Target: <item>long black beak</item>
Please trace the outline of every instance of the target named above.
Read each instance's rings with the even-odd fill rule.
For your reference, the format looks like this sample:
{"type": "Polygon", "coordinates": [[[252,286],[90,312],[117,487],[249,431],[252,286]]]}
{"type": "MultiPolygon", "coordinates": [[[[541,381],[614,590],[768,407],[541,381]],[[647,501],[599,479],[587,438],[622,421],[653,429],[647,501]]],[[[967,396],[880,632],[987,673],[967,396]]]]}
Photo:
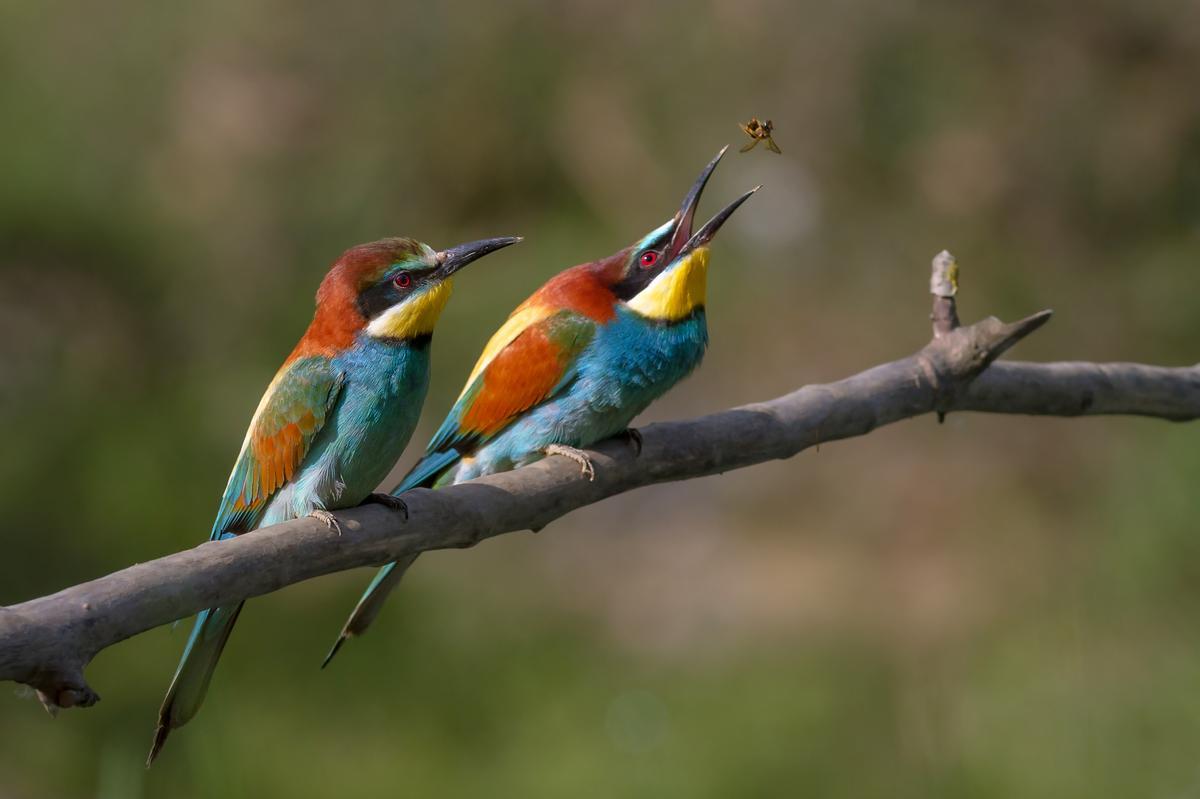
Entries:
{"type": "Polygon", "coordinates": [[[666,253],[670,259],[678,254],[692,235],[692,227],[697,207],[702,193],[711,175],[730,145],[726,145],[718,153],[706,166],[686,195],[679,211],[676,215],[674,232],[666,253]]]}
{"type": "Polygon", "coordinates": [[[474,261],[495,251],[522,241],[522,237],[498,237],[465,243],[439,252],[436,255],[439,266],[433,276],[439,280],[448,277],[474,261]]]}
{"type": "Polygon", "coordinates": [[[687,242],[680,251],[679,255],[683,255],[708,244],[720,228],[739,206],[763,186],[759,185],[739,197],[716,214],[697,231],[687,242]]]}

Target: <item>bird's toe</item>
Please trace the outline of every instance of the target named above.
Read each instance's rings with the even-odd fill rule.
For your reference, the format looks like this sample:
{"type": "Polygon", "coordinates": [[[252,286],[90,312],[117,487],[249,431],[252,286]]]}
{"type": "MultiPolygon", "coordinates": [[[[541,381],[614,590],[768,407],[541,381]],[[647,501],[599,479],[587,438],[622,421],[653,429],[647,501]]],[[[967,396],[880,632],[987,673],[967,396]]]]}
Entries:
{"type": "Polygon", "coordinates": [[[338,535],[342,534],[340,524],[334,514],[329,511],[322,509],[314,509],[308,515],[323,522],[329,529],[338,535]]]}
{"type": "Polygon", "coordinates": [[[544,450],[546,455],[559,455],[567,458],[580,465],[580,474],[587,477],[590,482],[595,480],[595,471],[590,456],[582,450],[569,446],[557,444],[552,444],[544,450]]]}
{"type": "Polygon", "coordinates": [[[367,503],[378,504],[382,505],[388,509],[402,513],[404,519],[408,521],[409,515],[408,506],[404,500],[391,494],[383,493],[372,493],[366,500],[367,503]]]}

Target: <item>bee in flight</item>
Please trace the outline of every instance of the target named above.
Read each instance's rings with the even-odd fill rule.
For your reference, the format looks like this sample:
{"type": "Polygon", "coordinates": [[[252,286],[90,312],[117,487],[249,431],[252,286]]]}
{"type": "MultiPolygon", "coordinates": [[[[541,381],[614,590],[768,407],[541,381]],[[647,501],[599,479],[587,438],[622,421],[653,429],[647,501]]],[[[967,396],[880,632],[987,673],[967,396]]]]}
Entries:
{"type": "Polygon", "coordinates": [[[772,138],[773,122],[769,119],[761,123],[756,117],[752,117],[747,123],[739,123],[739,127],[752,139],[739,150],[744,153],[752,149],[761,141],[765,140],[768,150],[781,155],[781,151],[772,138]]]}

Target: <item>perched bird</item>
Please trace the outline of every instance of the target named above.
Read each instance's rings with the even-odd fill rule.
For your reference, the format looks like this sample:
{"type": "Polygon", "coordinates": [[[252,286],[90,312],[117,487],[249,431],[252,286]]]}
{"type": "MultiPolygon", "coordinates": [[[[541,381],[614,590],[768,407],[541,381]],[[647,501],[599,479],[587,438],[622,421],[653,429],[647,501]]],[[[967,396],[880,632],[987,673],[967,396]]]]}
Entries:
{"type": "MultiPolygon", "coordinates": [[[[693,219],[701,193],[726,147],[702,171],[673,218],[612,256],[563,270],[520,305],[488,342],[457,401],[428,446],[424,457],[392,493],[397,494],[416,487],[439,487],[522,466],[554,453],[577,460],[586,476],[594,476],[591,463],[580,449],[625,431],[640,451],[640,436],[627,427],[636,416],[700,364],[707,342],[705,299],[709,243],[723,223],[757,188],[734,200],[693,234],[693,219]]],[[[365,592],[324,661],[326,666],[347,638],[364,633],[414,557],[384,565],[365,592]]]]}
{"type": "MultiPolygon", "coordinates": [[[[255,412],[225,490],[211,534],[213,541],[306,515],[317,516],[338,532],[332,510],[352,507],[373,499],[403,510],[403,502],[390,495],[372,493],[400,456],[416,425],[428,386],[431,334],[452,290],[452,275],[482,256],[521,240],[507,237],[472,242],[439,252],[410,238],[392,238],[353,247],[340,257],[320,284],[313,321],[268,387],[255,412]]],[[[171,730],[188,722],[198,710],[243,603],[206,610],[198,616],[176,672],[162,704],[147,765],[157,756],[171,730]]]]}

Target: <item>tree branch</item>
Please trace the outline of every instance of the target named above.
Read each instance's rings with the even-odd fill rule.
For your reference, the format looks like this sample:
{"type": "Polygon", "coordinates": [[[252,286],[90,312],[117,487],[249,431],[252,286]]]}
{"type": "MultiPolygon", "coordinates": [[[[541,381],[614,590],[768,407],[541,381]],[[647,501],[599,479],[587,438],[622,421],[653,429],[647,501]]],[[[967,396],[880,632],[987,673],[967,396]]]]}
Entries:
{"type": "Polygon", "coordinates": [[[82,670],[100,650],[134,635],[212,607],[263,594],[318,576],[361,566],[377,565],[425,550],[472,546],[489,537],[520,530],[537,530],[573,510],[641,486],[705,476],[794,455],[816,444],[866,434],[880,426],[931,412],[973,411],[1061,416],[1131,414],[1181,421],[1200,418],[1200,366],[1169,368],[1123,363],[991,363],[1001,354],[1049,320],[1049,310],[1008,325],[992,317],[967,327],[959,326],[956,308],[957,266],[948,252],[935,257],[932,286],[934,338],[918,353],[830,384],[807,386],[785,396],[691,420],[653,424],[643,430],[640,455],[624,442],[608,441],[595,448],[595,481],[580,480],[576,464],[552,456],[528,467],[437,490],[417,489],[405,495],[410,519],[374,504],[338,513],[343,535],[333,535],[320,520],[301,519],[159,558],[47,596],[0,609],[0,678],[32,685],[48,709],[91,705],[100,698],[86,683],[82,670]]]}

